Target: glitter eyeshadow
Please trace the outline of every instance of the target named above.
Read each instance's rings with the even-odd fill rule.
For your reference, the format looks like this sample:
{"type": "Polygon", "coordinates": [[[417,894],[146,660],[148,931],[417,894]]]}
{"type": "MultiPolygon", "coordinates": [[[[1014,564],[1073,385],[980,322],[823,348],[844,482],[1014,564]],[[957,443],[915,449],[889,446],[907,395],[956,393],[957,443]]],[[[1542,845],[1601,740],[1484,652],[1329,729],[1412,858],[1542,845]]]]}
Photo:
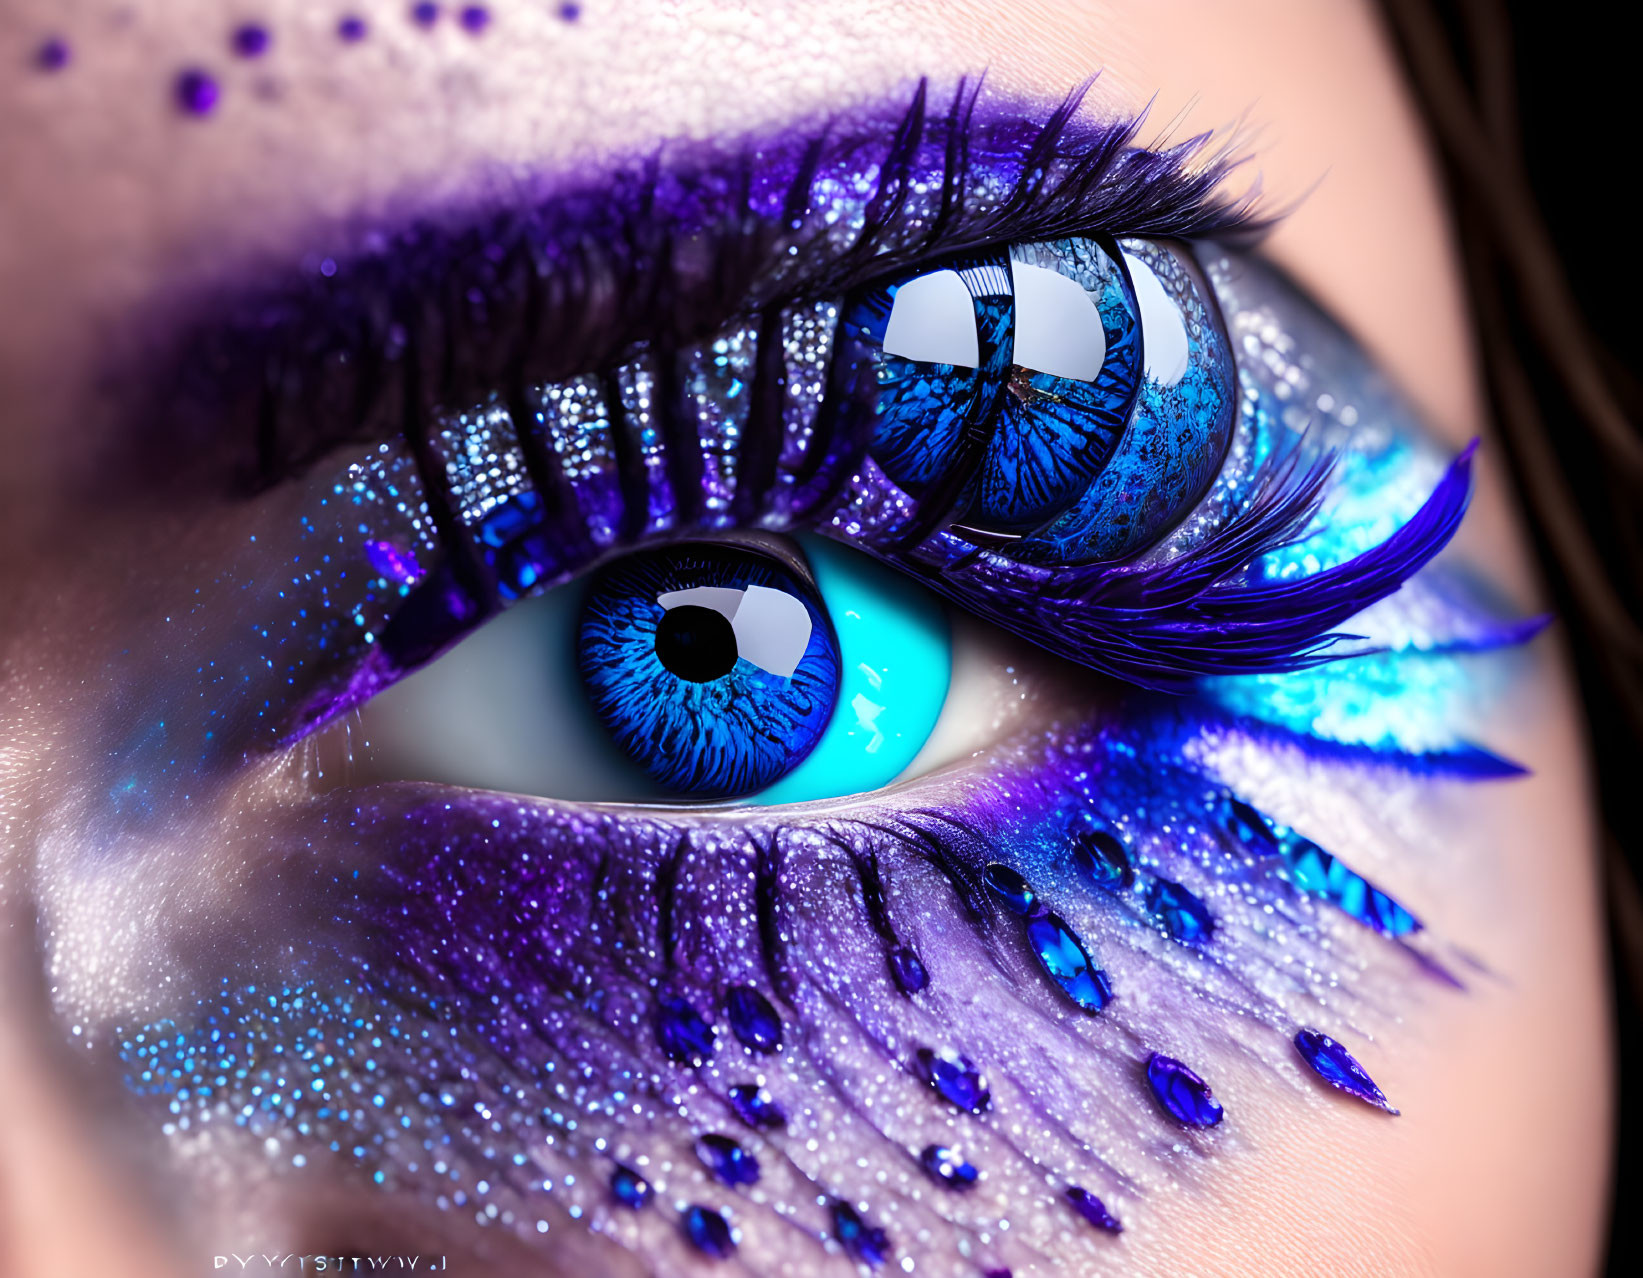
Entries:
{"type": "Polygon", "coordinates": [[[731,1226],[720,1212],[701,1205],[691,1205],[683,1214],[683,1228],[688,1239],[697,1250],[710,1257],[721,1259],[728,1257],[736,1250],[736,1244],[731,1226]]]}
{"type": "Polygon", "coordinates": [[[1400,1113],[1389,1104],[1384,1094],[1362,1066],[1342,1044],[1316,1030],[1302,1028],[1294,1037],[1294,1043],[1302,1057],[1320,1079],[1332,1087],[1393,1115],[1400,1113]]]}
{"type": "Polygon", "coordinates": [[[1080,1186],[1068,1186],[1065,1192],[1065,1198],[1079,1216],[1098,1229],[1111,1233],[1122,1232],[1122,1225],[1108,1210],[1100,1198],[1080,1186]]]}
{"type": "Polygon", "coordinates": [[[271,34],[266,27],[255,23],[246,23],[236,28],[231,37],[231,46],[234,53],[240,57],[248,59],[261,58],[271,46],[272,39],[271,34]]]}
{"type": "Polygon", "coordinates": [[[360,41],[366,36],[368,28],[364,19],[355,15],[347,15],[339,19],[336,30],[338,37],[345,42],[351,43],[360,41]]]}
{"type": "Polygon", "coordinates": [[[202,69],[190,68],[178,73],[173,86],[174,98],[179,109],[188,115],[203,116],[210,114],[216,107],[220,94],[219,86],[214,77],[202,69]]]}
{"type": "Polygon", "coordinates": [[[71,50],[66,41],[57,37],[52,37],[45,40],[38,46],[33,59],[35,66],[40,70],[50,72],[60,71],[67,67],[71,59],[71,50]]]}
{"type": "Polygon", "coordinates": [[[487,8],[481,5],[466,5],[460,10],[459,21],[464,30],[472,34],[482,33],[491,23],[491,14],[487,8]]]}
{"type": "Polygon", "coordinates": [[[1202,1078],[1180,1061],[1156,1052],[1146,1062],[1146,1080],[1159,1106],[1171,1117],[1184,1126],[1195,1128],[1208,1128],[1219,1124],[1224,1116],[1224,1110],[1202,1078]]]}

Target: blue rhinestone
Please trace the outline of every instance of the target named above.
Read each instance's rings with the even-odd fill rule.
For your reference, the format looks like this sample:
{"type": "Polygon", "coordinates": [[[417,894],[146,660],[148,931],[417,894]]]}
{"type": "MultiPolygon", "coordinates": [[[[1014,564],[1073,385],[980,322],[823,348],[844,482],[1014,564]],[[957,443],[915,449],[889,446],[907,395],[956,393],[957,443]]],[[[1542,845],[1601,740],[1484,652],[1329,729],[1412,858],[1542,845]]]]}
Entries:
{"type": "Polygon", "coordinates": [[[1135,875],[1134,869],[1124,845],[1108,831],[1084,829],[1074,833],[1074,859],[1081,871],[1098,887],[1109,892],[1129,887],[1133,883],[1135,875]]]}
{"type": "Polygon", "coordinates": [[[966,1057],[948,1048],[939,1053],[922,1047],[917,1054],[920,1068],[927,1082],[942,1096],[957,1107],[972,1113],[983,1113],[990,1107],[990,1092],[975,1065],[966,1057]]]}
{"type": "Polygon", "coordinates": [[[696,1141],[696,1152],[702,1163],[725,1185],[733,1187],[756,1183],[760,1174],[760,1168],[756,1158],[729,1137],[717,1134],[707,1134],[696,1141]]]}
{"type": "Polygon", "coordinates": [[[730,1087],[728,1094],[729,1101],[739,1117],[750,1127],[765,1129],[781,1128],[785,1125],[787,1116],[784,1111],[767,1090],[754,1084],[741,1084],[730,1087]]]}
{"type": "Polygon", "coordinates": [[[1107,1209],[1101,1199],[1079,1186],[1069,1186],[1065,1191],[1065,1197],[1074,1210],[1089,1223],[1105,1231],[1115,1233],[1122,1231],[1122,1224],[1107,1209]]]}
{"type": "Polygon", "coordinates": [[[1318,1076],[1331,1086],[1395,1115],[1400,1112],[1389,1104],[1384,1094],[1356,1059],[1338,1042],[1315,1030],[1301,1029],[1294,1037],[1295,1045],[1302,1056],[1318,1076]]]}
{"type": "Polygon", "coordinates": [[[1255,854],[1273,855],[1279,851],[1277,837],[1266,817],[1250,805],[1228,794],[1225,804],[1224,826],[1233,839],[1255,854]]]}
{"type": "Polygon", "coordinates": [[[1028,943],[1044,970],[1072,1001],[1087,1012],[1099,1012],[1112,998],[1111,984],[1105,973],[1094,964],[1079,938],[1058,915],[1043,912],[1027,921],[1028,943]]]}
{"type": "Polygon", "coordinates": [[[930,1145],[923,1150],[920,1156],[921,1163],[930,1176],[948,1188],[956,1190],[964,1190],[973,1186],[979,1178],[978,1170],[947,1147],[939,1145],[930,1145]]]}
{"type": "Polygon", "coordinates": [[[653,1191],[649,1183],[634,1170],[624,1165],[619,1165],[613,1170],[610,1181],[611,1189],[618,1200],[628,1207],[637,1210],[647,1206],[653,1196],[653,1191]]]}
{"type": "Polygon", "coordinates": [[[986,866],[983,873],[988,886],[1002,901],[1006,908],[1019,915],[1027,915],[1033,908],[1036,898],[1035,893],[1024,877],[1010,867],[1000,863],[991,863],[986,866]]]}
{"type": "Polygon", "coordinates": [[[927,969],[914,951],[906,946],[898,946],[890,951],[888,959],[893,978],[900,989],[907,994],[917,993],[927,988],[929,981],[927,969]]]}
{"type": "Polygon", "coordinates": [[[662,1000],[658,1007],[655,1020],[655,1032],[658,1043],[668,1058],[678,1063],[699,1066],[712,1057],[714,1046],[714,1031],[710,1023],[684,998],[670,997],[662,1000]]]}
{"type": "Polygon", "coordinates": [[[755,988],[745,984],[732,987],[727,996],[727,1013],[732,1030],[737,1038],[748,1050],[763,1053],[773,1053],[781,1044],[782,1024],[778,1014],[770,1002],[755,988]]]}
{"type": "Polygon", "coordinates": [[[885,1229],[869,1225],[854,1208],[842,1200],[835,1200],[831,1210],[834,1234],[848,1255],[858,1262],[873,1267],[881,1266],[889,1257],[892,1249],[885,1229]]]}
{"type": "Polygon", "coordinates": [[[1202,1078],[1178,1060],[1154,1052],[1148,1059],[1146,1067],[1147,1081],[1158,1103],[1169,1115],[1185,1126],[1200,1128],[1213,1127],[1223,1120],[1224,1110],[1202,1078]]]}
{"type": "Polygon", "coordinates": [[[1183,944],[1198,945],[1207,941],[1214,931],[1214,920],[1207,907],[1200,898],[1179,883],[1158,877],[1147,884],[1144,907],[1170,938],[1183,944]]]}
{"type": "Polygon", "coordinates": [[[692,1244],[703,1254],[716,1258],[726,1258],[736,1250],[736,1243],[728,1223],[720,1212],[700,1205],[693,1205],[684,1212],[683,1222],[685,1231],[692,1244]]]}

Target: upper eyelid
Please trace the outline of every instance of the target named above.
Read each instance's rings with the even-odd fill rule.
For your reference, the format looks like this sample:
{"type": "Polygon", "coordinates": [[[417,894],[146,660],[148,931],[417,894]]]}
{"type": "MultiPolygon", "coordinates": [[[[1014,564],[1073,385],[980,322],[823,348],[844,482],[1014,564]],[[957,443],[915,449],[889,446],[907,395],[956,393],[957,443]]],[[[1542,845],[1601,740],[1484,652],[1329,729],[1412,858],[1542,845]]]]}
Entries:
{"type": "Polygon", "coordinates": [[[151,365],[158,370],[109,471],[173,485],[210,480],[254,491],[300,471],[339,445],[390,437],[404,429],[406,414],[459,407],[511,386],[558,381],[610,365],[641,344],[678,347],[745,315],[807,297],[836,296],[878,275],[985,243],[1095,231],[1112,235],[1254,235],[1266,226],[1248,198],[1227,194],[1225,178],[1240,157],[1206,135],[1157,151],[1138,145],[1140,118],[1092,123],[1077,119],[1082,88],[1036,123],[1007,104],[978,105],[978,85],[961,83],[948,101],[935,106],[924,84],[901,109],[788,135],[621,167],[600,182],[443,225],[428,219],[395,235],[367,234],[362,251],[329,259],[282,286],[216,304],[151,365]]]}

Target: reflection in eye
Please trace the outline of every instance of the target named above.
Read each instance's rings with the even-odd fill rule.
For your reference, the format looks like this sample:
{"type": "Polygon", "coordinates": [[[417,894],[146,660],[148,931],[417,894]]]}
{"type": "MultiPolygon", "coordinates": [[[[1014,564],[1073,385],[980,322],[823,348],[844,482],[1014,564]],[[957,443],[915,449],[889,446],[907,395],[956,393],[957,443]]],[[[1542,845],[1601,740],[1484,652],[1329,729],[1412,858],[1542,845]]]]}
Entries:
{"type": "Polygon", "coordinates": [[[944,616],[934,599],[856,553],[809,537],[804,551],[790,541],[681,542],[620,557],[583,582],[517,606],[364,708],[353,777],[418,777],[563,798],[622,800],[754,797],[760,803],[787,803],[873,791],[900,775],[932,734],[946,700],[951,660],[944,616]]]}

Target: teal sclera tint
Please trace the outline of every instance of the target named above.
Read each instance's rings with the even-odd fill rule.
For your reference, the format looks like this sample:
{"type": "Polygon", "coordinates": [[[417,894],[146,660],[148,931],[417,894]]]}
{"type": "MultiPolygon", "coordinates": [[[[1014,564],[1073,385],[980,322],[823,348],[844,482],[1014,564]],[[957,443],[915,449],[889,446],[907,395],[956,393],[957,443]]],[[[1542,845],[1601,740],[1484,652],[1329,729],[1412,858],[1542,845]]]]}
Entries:
{"type": "Polygon", "coordinates": [[[814,537],[801,538],[834,628],[840,654],[840,686],[834,715],[823,736],[801,764],[773,785],[744,801],[756,804],[783,804],[846,796],[878,789],[895,779],[912,762],[933,732],[945,702],[951,678],[951,638],[941,603],[906,578],[859,553],[814,537]]]}

